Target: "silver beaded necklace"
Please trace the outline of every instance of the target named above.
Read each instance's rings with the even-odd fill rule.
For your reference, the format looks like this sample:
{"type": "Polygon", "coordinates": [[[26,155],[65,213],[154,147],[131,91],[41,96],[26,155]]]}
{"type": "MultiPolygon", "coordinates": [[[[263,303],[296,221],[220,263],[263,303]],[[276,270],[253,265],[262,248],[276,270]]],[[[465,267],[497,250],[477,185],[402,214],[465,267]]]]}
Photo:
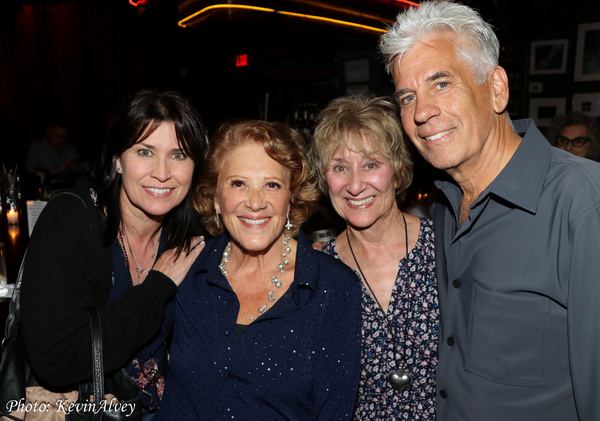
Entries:
{"type": "MultiPolygon", "coordinates": [[[[278,270],[282,276],[285,272],[285,266],[289,264],[289,260],[287,257],[292,251],[290,244],[291,237],[286,234],[283,242],[282,261],[276,265],[278,270]]],[[[251,322],[262,315],[267,309],[270,303],[274,302],[276,298],[274,290],[272,288],[267,294],[267,302],[264,304],[258,307],[258,312],[260,314],[256,317],[252,315],[248,318],[251,322]]],[[[228,242],[223,254],[222,262],[219,265],[219,269],[224,276],[229,275],[226,266],[229,260],[231,249],[231,242],[228,242]]],[[[271,283],[275,286],[275,290],[280,288],[284,285],[281,280],[276,276],[271,277],[271,283]]]]}

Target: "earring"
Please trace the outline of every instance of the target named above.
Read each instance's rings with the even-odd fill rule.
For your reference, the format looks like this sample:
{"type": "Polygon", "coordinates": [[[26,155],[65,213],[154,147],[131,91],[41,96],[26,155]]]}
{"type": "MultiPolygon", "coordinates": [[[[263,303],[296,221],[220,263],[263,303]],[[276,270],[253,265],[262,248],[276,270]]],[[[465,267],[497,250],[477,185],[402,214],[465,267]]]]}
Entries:
{"type": "Polygon", "coordinates": [[[289,211],[286,216],[286,222],[285,227],[288,231],[292,230],[293,227],[289,219],[289,211]]]}
{"type": "Polygon", "coordinates": [[[121,167],[117,167],[117,173],[120,173],[121,171],[121,167]]]}
{"type": "Polygon", "coordinates": [[[216,221],[217,229],[220,229],[220,216],[218,211],[214,211],[216,212],[216,221]]]}

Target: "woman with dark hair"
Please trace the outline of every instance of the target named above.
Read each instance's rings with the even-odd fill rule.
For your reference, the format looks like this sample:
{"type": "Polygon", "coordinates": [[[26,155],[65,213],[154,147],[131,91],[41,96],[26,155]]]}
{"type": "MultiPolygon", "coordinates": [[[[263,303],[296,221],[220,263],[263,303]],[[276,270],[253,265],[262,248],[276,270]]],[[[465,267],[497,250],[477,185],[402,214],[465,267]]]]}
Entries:
{"type": "Polygon", "coordinates": [[[170,363],[165,374],[166,384],[165,396],[157,417],[162,420],[349,420],[356,397],[360,367],[360,283],[351,270],[342,263],[312,248],[299,227],[310,215],[318,195],[314,183],[310,181],[299,135],[283,124],[258,121],[228,122],[221,127],[209,146],[203,174],[196,196],[196,203],[208,231],[218,238],[210,239],[176,296],[176,310],[170,363]]]}
{"type": "Polygon", "coordinates": [[[193,205],[193,188],[198,178],[205,142],[205,131],[193,106],[178,93],[143,90],[133,95],[117,116],[107,143],[98,184],[94,190],[81,180],[73,191],[56,195],[47,205],[38,220],[29,243],[24,266],[21,299],[21,327],[28,358],[35,376],[47,389],[63,391],[73,389],[79,383],[91,380],[92,372],[90,329],[88,318],[90,312],[99,309],[103,335],[104,367],[107,373],[124,367],[142,389],[145,415],[158,408],[164,385],[161,372],[167,356],[166,342],[173,322],[173,296],[203,246],[203,237],[197,237],[198,226],[193,205]]]}

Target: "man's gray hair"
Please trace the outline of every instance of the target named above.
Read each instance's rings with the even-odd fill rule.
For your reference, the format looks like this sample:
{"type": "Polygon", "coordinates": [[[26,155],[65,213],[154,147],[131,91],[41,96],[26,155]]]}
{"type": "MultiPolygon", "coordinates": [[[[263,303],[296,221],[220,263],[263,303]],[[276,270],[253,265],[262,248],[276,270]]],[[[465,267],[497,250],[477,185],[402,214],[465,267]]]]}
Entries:
{"type": "Polygon", "coordinates": [[[386,62],[386,70],[391,74],[394,66],[414,45],[430,35],[447,32],[454,33],[460,38],[456,41],[458,55],[471,67],[478,83],[484,83],[494,66],[498,65],[499,49],[499,42],[491,25],[485,22],[477,12],[469,7],[448,1],[434,1],[422,2],[420,7],[413,7],[398,14],[396,23],[380,38],[379,46],[386,62]]]}

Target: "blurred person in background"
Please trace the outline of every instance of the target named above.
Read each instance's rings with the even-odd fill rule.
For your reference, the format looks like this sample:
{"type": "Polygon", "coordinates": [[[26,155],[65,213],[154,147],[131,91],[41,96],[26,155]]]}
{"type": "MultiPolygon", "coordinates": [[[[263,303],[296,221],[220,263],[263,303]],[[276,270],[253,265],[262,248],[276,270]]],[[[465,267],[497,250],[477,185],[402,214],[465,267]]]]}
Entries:
{"type": "Polygon", "coordinates": [[[558,115],[552,119],[551,126],[549,127],[547,137],[551,144],[559,148],[581,157],[591,159],[596,161],[600,161],[600,125],[597,120],[577,111],[575,112],[558,115]]]}
{"type": "Polygon", "coordinates": [[[35,175],[46,177],[57,180],[63,180],[69,178],[74,178],[87,170],[88,166],[86,162],[82,161],[80,155],[73,145],[67,141],[68,133],[68,127],[65,121],[60,119],[52,119],[46,126],[44,137],[31,143],[28,148],[26,155],[26,167],[29,172],[35,175]]]}

